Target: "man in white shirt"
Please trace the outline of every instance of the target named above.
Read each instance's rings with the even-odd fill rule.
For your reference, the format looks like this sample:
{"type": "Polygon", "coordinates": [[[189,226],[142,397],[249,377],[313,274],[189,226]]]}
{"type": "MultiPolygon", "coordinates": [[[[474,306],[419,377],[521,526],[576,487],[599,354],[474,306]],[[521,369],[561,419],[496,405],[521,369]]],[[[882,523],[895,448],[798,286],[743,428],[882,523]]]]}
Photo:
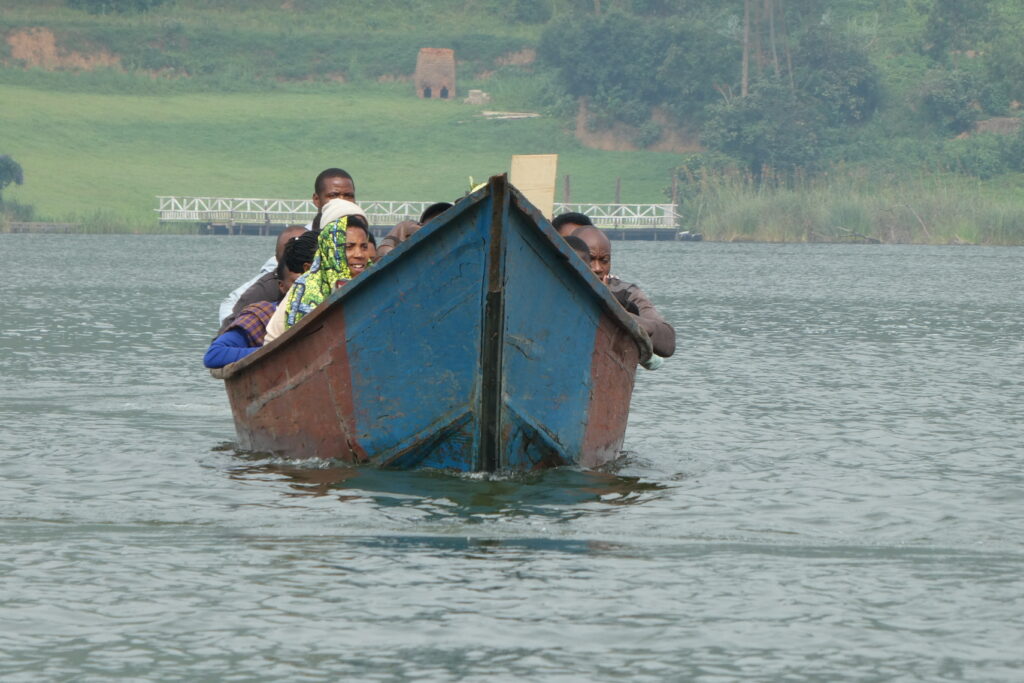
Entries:
{"type": "MultiPolygon", "coordinates": [[[[306,229],[319,229],[320,211],[325,204],[333,199],[342,199],[355,203],[355,187],[354,180],[348,172],[339,168],[328,168],[321,172],[315,179],[312,203],[316,206],[318,213],[310,223],[306,225],[306,229]]],[[[223,322],[231,313],[240,296],[260,278],[267,273],[275,271],[277,267],[277,257],[275,254],[265,262],[257,274],[231,292],[221,303],[219,309],[219,324],[223,322]]]]}

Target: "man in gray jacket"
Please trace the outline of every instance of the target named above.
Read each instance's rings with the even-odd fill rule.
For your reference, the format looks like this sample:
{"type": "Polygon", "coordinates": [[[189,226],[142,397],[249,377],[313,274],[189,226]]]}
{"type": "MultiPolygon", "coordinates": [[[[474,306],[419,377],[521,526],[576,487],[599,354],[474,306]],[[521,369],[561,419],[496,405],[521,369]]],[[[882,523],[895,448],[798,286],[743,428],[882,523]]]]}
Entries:
{"type": "Polygon", "coordinates": [[[576,230],[572,235],[583,240],[587,245],[589,251],[591,272],[608,286],[609,290],[626,311],[633,315],[651,339],[654,353],[664,359],[674,354],[676,342],[676,334],[673,328],[656,309],[647,296],[637,285],[626,282],[611,274],[611,243],[607,236],[598,227],[586,226],[576,230]]]}

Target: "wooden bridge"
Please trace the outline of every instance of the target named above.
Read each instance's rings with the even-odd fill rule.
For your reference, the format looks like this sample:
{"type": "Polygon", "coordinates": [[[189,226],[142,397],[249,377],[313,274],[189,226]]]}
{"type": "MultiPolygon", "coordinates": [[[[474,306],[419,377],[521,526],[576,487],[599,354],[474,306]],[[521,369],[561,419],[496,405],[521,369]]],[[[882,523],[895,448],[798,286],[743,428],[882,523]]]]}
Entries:
{"type": "MultiPolygon", "coordinates": [[[[274,234],[287,224],[307,224],[316,215],[316,207],[308,200],[159,196],[157,211],[160,222],[190,222],[199,224],[201,232],[236,234],[274,234]]],[[[677,217],[672,204],[629,204],[555,203],[554,213],[577,212],[587,215],[597,227],[604,228],[618,239],[674,239],[677,232],[677,217]]],[[[423,201],[359,201],[376,232],[385,231],[401,221],[418,218],[422,211],[435,202],[423,201]]]]}

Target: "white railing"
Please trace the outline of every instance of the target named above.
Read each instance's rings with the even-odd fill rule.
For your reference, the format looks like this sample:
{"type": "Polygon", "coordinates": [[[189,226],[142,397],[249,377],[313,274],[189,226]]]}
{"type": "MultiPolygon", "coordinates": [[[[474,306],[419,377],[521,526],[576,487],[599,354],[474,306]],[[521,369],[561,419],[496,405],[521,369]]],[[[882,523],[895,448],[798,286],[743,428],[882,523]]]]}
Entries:
{"type": "Polygon", "coordinates": [[[595,204],[573,203],[556,203],[554,209],[555,215],[567,212],[577,212],[587,216],[595,226],[605,228],[675,228],[678,223],[673,204],[595,204]]]}
{"type": "MultiPolygon", "coordinates": [[[[159,196],[157,210],[160,221],[219,222],[246,224],[279,223],[306,223],[316,215],[316,209],[310,200],[159,196]]],[[[672,204],[627,204],[555,203],[553,213],[576,212],[587,215],[596,226],[604,228],[676,228],[677,220],[672,204]]],[[[416,219],[433,201],[363,201],[359,204],[364,210],[371,225],[392,225],[403,220],[416,219]]]]}

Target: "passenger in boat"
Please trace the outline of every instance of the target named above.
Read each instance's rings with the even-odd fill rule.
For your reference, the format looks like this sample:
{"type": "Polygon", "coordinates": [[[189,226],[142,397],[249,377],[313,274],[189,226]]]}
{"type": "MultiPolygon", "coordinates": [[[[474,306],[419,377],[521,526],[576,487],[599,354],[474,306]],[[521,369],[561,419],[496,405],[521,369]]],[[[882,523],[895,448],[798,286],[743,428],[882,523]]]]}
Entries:
{"type": "Polygon", "coordinates": [[[675,351],[676,339],[675,331],[653,305],[648,297],[637,285],[623,281],[610,273],[611,265],[611,242],[602,230],[592,226],[586,226],[576,230],[573,234],[587,244],[591,272],[608,286],[609,290],[624,309],[635,317],[640,325],[647,333],[651,340],[654,353],[663,358],[671,357],[675,351]]]}
{"type": "Polygon", "coordinates": [[[400,244],[407,240],[425,224],[454,205],[448,202],[440,202],[428,206],[421,215],[418,221],[411,220],[399,222],[383,239],[378,249],[378,256],[382,257],[391,251],[400,244]]]}
{"type": "Polygon", "coordinates": [[[307,227],[316,231],[320,227],[323,206],[335,199],[341,199],[352,203],[356,203],[356,194],[354,180],[348,172],[339,168],[329,168],[321,172],[315,180],[312,202],[318,209],[318,213],[307,227]]]}
{"type": "Polygon", "coordinates": [[[262,301],[244,307],[225,330],[212,341],[203,358],[204,366],[208,368],[220,368],[247,356],[262,346],[267,326],[278,306],[276,302],[262,301]]]}
{"type": "Polygon", "coordinates": [[[222,320],[222,330],[227,328],[240,311],[247,305],[261,301],[279,301],[283,295],[281,291],[282,275],[281,265],[286,245],[292,240],[308,232],[305,226],[293,225],[284,229],[278,238],[274,260],[276,264],[274,270],[261,275],[246,289],[238,296],[229,315],[222,320]]]}
{"type": "Polygon", "coordinates": [[[252,299],[253,296],[260,296],[262,292],[272,292],[277,286],[276,275],[277,265],[280,260],[285,244],[289,239],[305,232],[308,228],[301,225],[292,225],[285,228],[278,236],[275,248],[275,254],[262,266],[259,274],[234,290],[222,302],[219,309],[221,324],[226,324],[246,305],[255,301],[266,300],[261,298],[252,299]],[[239,304],[244,295],[248,295],[250,300],[239,304]]]}
{"type": "MultiPolygon", "coordinates": [[[[322,207],[333,199],[341,199],[351,202],[355,202],[355,187],[353,177],[346,171],[339,168],[327,168],[315,178],[312,202],[319,212],[307,226],[300,226],[307,230],[319,228],[322,207]]],[[[221,303],[219,309],[219,318],[223,324],[227,318],[237,311],[236,303],[243,294],[262,277],[275,272],[280,256],[280,239],[279,247],[274,256],[267,260],[261,268],[260,273],[231,292],[221,303]]]]}
{"type": "Polygon", "coordinates": [[[582,227],[593,226],[591,220],[585,214],[573,212],[568,212],[555,217],[552,221],[552,227],[563,237],[569,236],[582,227]]]}
{"type": "Polygon", "coordinates": [[[336,289],[363,272],[372,263],[370,254],[374,253],[369,227],[359,206],[343,200],[334,200],[323,208],[323,219],[327,225],[319,232],[316,256],[309,270],[297,279],[286,295],[269,323],[264,343],[271,342],[300,320],[328,297],[336,289]]]}
{"type": "Polygon", "coordinates": [[[277,308],[280,300],[300,275],[309,269],[316,253],[318,234],[305,230],[302,235],[293,238],[286,244],[277,272],[278,292],[274,294],[271,300],[253,301],[243,307],[219,330],[204,357],[204,365],[209,368],[218,368],[244,357],[263,344],[267,324],[277,308]]]}
{"type": "Polygon", "coordinates": [[[272,273],[263,276],[241,296],[231,312],[220,327],[220,334],[227,331],[236,316],[249,304],[267,301],[278,304],[302,273],[308,270],[316,253],[316,234],[299,225],[299,234],[288,241],[276,268],[272,273]]]}

